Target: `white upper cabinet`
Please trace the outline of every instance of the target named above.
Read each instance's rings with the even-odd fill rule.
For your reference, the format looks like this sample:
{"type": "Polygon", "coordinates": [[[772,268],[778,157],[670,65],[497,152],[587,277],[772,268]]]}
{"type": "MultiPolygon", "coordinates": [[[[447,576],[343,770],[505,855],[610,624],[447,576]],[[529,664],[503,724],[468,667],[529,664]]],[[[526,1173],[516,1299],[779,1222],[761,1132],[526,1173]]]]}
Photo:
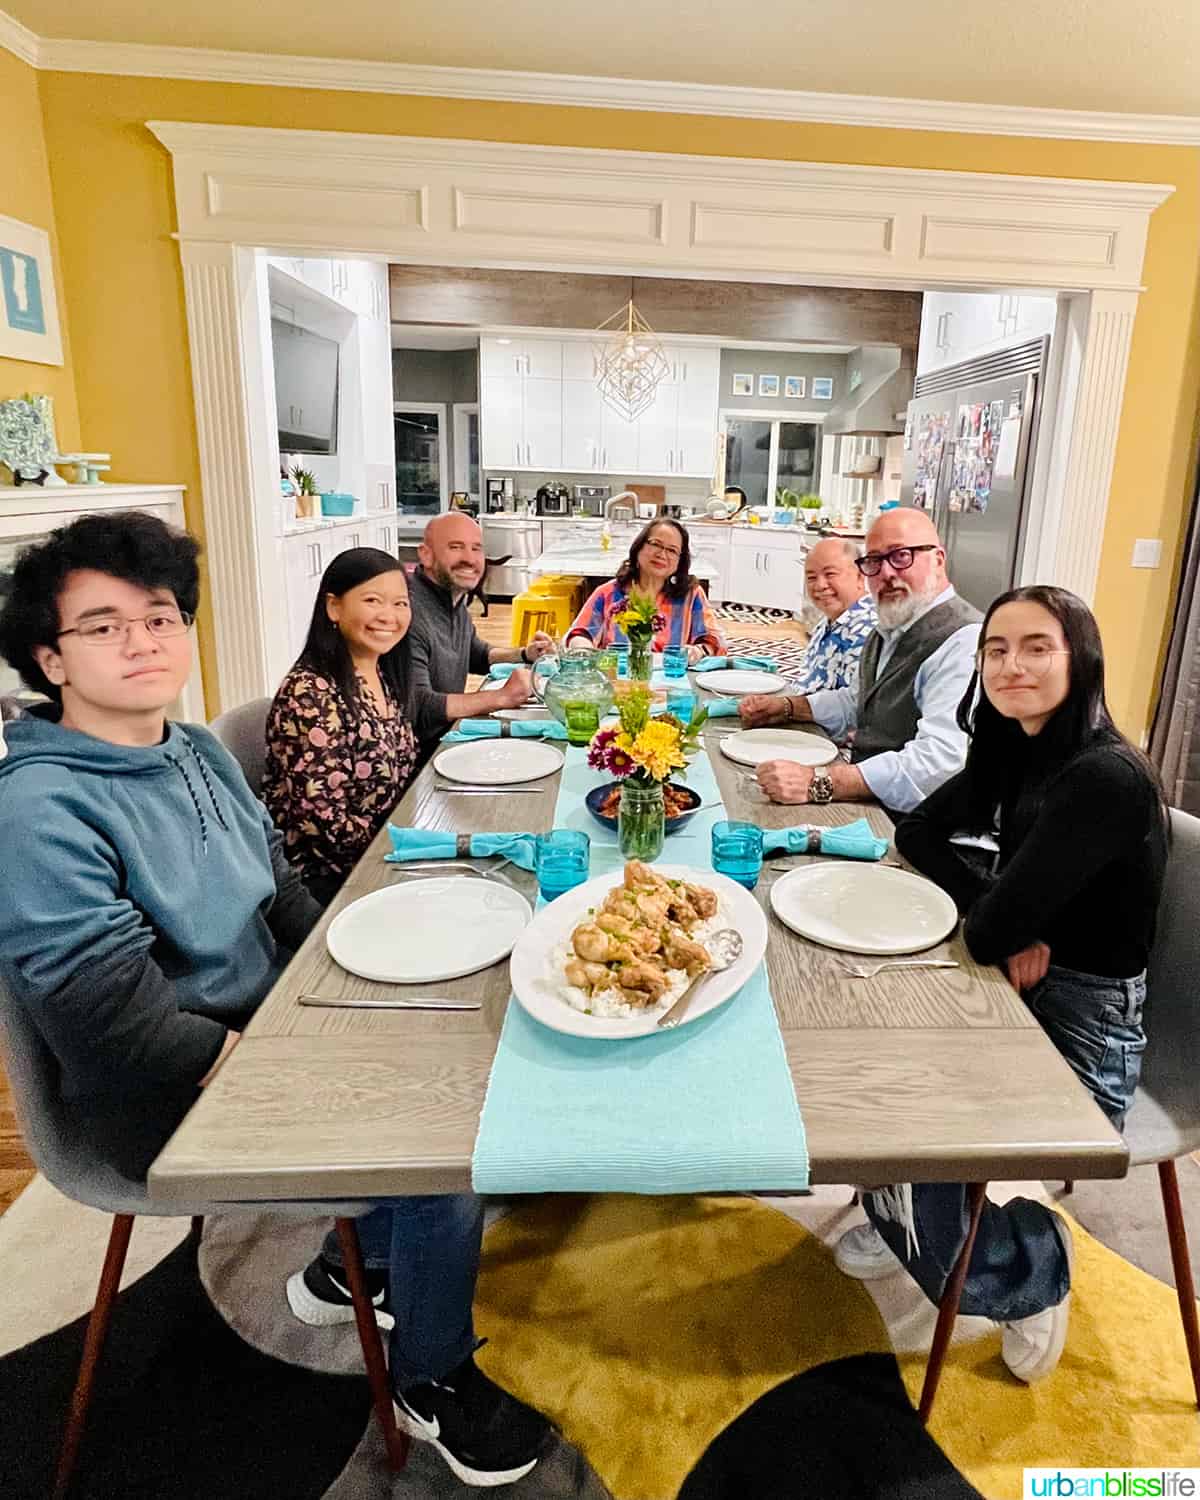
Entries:
{"type": "Polygon", "coordinates": [[[924,297],[917,367],[918,375],[977,357],[1040,336],[1053,333],[1057,309],[1055,297],[1027,294],[968,294],[927,292],[924,297]]]}
{"type": "Polygon", "coordinates": [[[710,479],[713,473],[721,356],[718,348],[665,346],[669,374],[658,386],[652,406],[629,422],[603,400],[596,384],[599,371],[594,340],[581,338],[553,340],[481,338],[481,420],[484,467],[554,469],[566,472],[662,477],[674,475],[710,479]]]}

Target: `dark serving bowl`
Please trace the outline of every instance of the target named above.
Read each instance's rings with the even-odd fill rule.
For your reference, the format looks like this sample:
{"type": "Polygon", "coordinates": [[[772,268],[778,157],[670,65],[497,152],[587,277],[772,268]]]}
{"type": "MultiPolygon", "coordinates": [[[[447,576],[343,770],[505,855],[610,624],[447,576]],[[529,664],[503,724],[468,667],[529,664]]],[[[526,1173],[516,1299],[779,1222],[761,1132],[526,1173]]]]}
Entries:
{"type": "MultiPolygon", "coordinates": [[[[619,786],[620,782],[610,782],[597,787],[588,792],[585,799],[588,809],[598,822],[613,831],[617,831],[618,823],[617,815],[607,816],[600,812],[600,806],[613,788],[619,786]]],[[[665,833],[671,834],[684,826],[701,804],[701,795],[694,790],[677,784],[668,783],[676,793],[687,799],[690,805],[688,810],[676,816],[665,818],[665,833]]]]}

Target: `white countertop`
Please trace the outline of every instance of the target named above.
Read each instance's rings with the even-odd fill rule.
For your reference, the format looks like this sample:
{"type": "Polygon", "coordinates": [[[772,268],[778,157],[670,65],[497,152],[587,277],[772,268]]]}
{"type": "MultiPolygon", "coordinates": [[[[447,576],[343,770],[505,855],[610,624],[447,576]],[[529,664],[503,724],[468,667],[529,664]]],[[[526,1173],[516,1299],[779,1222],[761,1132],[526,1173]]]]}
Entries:
{"type": "MultiPolygon", "coordinates": [[[[573,547],[551,548],[529,562],[528,567],[533,574],[556,573],[589,577],[614,577],[627,555],[626,549],[615,545],[610,549],[573,547]]],[[[711,579],[718,576],[719,569],[699,558],[693,558],[692,571],[698,578],[711,579]]]]}

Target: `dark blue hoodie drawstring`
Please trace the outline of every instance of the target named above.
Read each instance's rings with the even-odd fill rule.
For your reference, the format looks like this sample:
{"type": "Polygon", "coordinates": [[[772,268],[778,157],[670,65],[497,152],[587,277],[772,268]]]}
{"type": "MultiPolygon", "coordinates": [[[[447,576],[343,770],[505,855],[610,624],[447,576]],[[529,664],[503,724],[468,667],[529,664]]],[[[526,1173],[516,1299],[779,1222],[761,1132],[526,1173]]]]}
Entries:
{"type": "MultiPolygon", "coordinates": [[[[178,758],[168,752],[166,758],[180,773],[185,783],[201,826],[203,852],[207,853],[208,845],[207,819],[184,763],[178,758]]],[[[208,794],[217,820],[222,829],[228,832],[228,826],[224,818],[211,781],[202,759],[188,736],[180,730],[180,737],[184,740],[196,763],[208,794]]]]}

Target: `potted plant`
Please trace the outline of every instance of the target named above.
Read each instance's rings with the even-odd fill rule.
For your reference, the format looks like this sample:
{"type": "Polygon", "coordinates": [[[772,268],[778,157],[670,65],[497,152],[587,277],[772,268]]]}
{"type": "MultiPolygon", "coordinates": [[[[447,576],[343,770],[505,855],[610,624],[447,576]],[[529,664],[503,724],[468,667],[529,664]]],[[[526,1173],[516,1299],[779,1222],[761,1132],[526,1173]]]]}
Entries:
{"type": "Polygon", "coordinates": [[[618,816],[618,840],[622,858],[651,861],[661,853],[665,834],[663,784],[673,772],[682,773],[689,757],[698,749],[698,735],[708,713],[701,707],[686,726],[674,714],[651,716],[652,693],[647,683],[629,680],[618,684],[616,697],[620,726],[601,730],[593,737],[588,757],[589,766],[609,773],[622,784],[618,816]]]}
{"type": "Polygon", "coordinates": [[[305,519],[312,518],[315,512],[317,491],[316,479],[312,472],[297,464],[291,470],[290,477],[296,489],[296,511],[297,519],[305,519]]]}
{"type": "Polygon", "coordinates": [[[804,518],[807,525],[816,526],[823,503],[821,497],[817,494],[809,492],[799,497],[798,506],[805,514],[804,518]]]}
{"type": "Polygon", "coordinates": [[[622,612],[614,617],[616,623],[625,633],[629,643],[629,656],[628,667],[630,679],[648,682],[652,673],[652,645],[655,633],[665,628],[666,620],[658,611],[657,600],[651,595],[633,589],[622,612]]]}

